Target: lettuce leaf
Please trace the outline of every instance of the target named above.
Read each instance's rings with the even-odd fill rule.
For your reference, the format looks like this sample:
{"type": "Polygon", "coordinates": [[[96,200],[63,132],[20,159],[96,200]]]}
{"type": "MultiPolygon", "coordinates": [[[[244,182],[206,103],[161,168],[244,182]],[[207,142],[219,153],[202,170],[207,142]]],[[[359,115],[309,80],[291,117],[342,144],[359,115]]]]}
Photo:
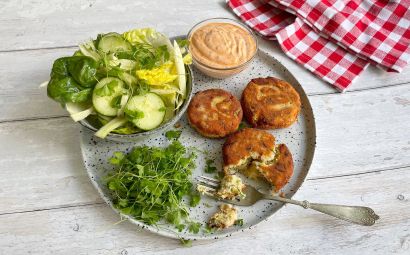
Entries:
{"type": "Polygon", "coordinates": [[[123,37],[129,42],[134,45],[138,44],[142,44],[146,43],[150,44],[156,48],[160,46],[165,45],[167,46],[169,52],[173,52],[173,47],[169,39],[164,35],[158,32],[151,28],[143,28],[141,29],[136,29],[123,33],[123,37]]]}
{"type": "Polygon", "coordinates": [[[95,113],[94,107],[87,104],[73,103],[68,102],[65,105],[66,110],[69,112],[71,118],[76,122],[77,122],[86,118],[91,114],[95,113]]]}
{"type": "Polygon", "coordinates": [[[183,63],[186,65],[191,65],[192,63],[192,55],[189,53],[187,53],[183,58],[183,63]]]}
{"type": "Polygon", "coordinates": [[[171,62],[166,62],[166,63],[156,68],[154,68],[150,70],[146,69],[138,70],[136,72],[137,77],[142,80],[143,80],[149,85],[157,86],[162,85],[173,82],[173,81],[177,79],[178,75],[175,73],[174,64],[171,62]]]}
{"type": "Polygon", "coordinates": [[[182,95],[181,102],[186,96],[186,73],[182,55],[179,47],[176,41],[174,41],[174,57],[175,65],[178,76],[178,83],[180,91],[180,94],[182,95]]]}

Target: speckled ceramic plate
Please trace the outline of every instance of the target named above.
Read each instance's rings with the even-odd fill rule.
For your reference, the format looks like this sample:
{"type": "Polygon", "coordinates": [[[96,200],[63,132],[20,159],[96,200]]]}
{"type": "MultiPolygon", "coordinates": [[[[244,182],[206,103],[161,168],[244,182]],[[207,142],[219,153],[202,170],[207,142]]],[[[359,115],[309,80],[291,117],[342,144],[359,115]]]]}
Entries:
{"type": "MultiPolygon", "coordinates": [[[[239,98],[242,91],[250,79],[259,77],[274,76],[285,80],[292,84],[299,93],[302,101],[302,108],[297,121],[290,128],[269,131],[276,137],[277,143],[285,143],[293,154],[294,162],[294,174],[289,183],[284,187],[283,192],[286,197],[292,197],[302,184],[307,174],[313,158],[315,147],[315,123],[311,106],[303,89],[299,83],[283,65],[263,51],[259,51],[257,56],[247,69],[233,77],[222,80],[209,78],[194,70],[194,83],[193,88],[194,92],[212,88],[220,88],[230,91],[239,98]]],[[[132,147],[140,145],[159,146],[166,146],[168,143],[163,134],[155,137],[131,143],[122,143],[98,139],[88,129],[83,128],[81,132],[81,145],[85,166],[93,184],[106,202],[118,213],[119,213],[112,205],[109,193],[101,178],[113,169],[106,161],[116,151],[127,151],[132,147]]],[[[164,224],[159,228],[147,225],[123,214],[131,222],[146,229],[168,237],[190,239],[208,239],[225,237],[250,228],[263,221],[280,209],[284,204],[272,201],[260,201],[251,207],[238,207],[238,217],[244,220],[243,226],[235,226],[222,231],[218,231],[214,233],[202,233],[194,234],[187,232],[177,232],[172,225],[164,224]]],[[[183,131],[180,140],[185,146],[192,146],[211,153],[207,156],[200,154],[196,162],[197,167],[192,177],[204,175],[205,157],[215,158],[215,166],[220,166],[222,161],[221,150],[224,139],[208,139],[201,136],[192,129],[187,123],[186,115],[180,121],[183,131]]],[[[190,217],[194,220],[205,223],[212,214],[216,212],[219,202],[207,197],[202,197],[200,204],[196,207],[190,209],[190,217]]]]}

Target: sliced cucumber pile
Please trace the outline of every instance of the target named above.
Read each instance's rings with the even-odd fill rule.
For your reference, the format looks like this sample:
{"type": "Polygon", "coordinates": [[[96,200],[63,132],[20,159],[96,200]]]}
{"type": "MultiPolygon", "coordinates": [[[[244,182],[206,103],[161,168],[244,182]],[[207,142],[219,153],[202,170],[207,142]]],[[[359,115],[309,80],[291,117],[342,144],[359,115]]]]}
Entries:
{"type": "Polygon", "coordinates": [[[143,130],[150,130],[155,128],[159,126],[163,122],[166,112],[166,108],[164,102],[161,97],[154,93],[148,93],[141,95],[133,96],[128,102],[124,109],[125,114],[132,123],[137,127],[143,130]]]}
{"type": "Polygon", "coordinates": [[[120,34],[116,33],[108,33],[101,37],[98,43],[98,49],[106,53],[113,53],[121,51],[130,51],[133,49],[132,48],[131,44],[126,41],[120,34]]]}
{"type": "Polygon", "coordinates": [[[121,100],[122,96],[126,96],[128,92],[127,91],[124,82],[117,78],[111,77],[107,77],[98,82],[93,92],[92,98],[92,102],[94,107],[97,112],[103,115],[108,116],[116,116],[120,108],[121,104],[121,100]]]}

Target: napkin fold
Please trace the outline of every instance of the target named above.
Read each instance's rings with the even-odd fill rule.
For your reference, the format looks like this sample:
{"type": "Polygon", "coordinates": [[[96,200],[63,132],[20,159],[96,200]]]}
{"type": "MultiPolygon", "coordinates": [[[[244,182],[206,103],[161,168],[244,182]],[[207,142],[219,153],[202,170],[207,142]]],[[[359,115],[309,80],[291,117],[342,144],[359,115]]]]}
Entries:
{"type": "Polygon", "coordinates": [[[406,66],[410,59],[410,0],[398,1],[342,0],[311,0],[307,1],[295,0],[227,0],[228,6],[249,26],[265,38],[278,41],[283,51],[291,58],[322,79],[333,85],[341,91],[345,91],[366,67],[371,64],[388,71],[399,72],[406,66]]]}

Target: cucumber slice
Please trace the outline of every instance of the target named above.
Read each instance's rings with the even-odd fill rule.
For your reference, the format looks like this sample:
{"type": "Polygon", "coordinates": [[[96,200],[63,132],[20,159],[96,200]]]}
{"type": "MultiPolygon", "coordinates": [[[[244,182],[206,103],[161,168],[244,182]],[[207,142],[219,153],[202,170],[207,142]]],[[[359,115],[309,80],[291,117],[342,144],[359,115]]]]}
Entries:
{"type": "Polygon", "coordinates": [[[154,93],[146,93],[148,94],[135,96],[130,99],[125,107],[125,113],[131,122],[137,127],[143,130],[150,130],[155,128],[159,126],[163,121],[165,116],[166,110],[165,105],[161,97],[154,93]]]}
{"type": "Polygon", "coordinates": [[[128,92],[125,88],[124,82],[117,78],[107,77],[98,82],[93,91],[92,102],[94,107],[97,112],[103,115],[108,116],[116,116],[120,107],[114,107],[113,102],[128,92]]]}
{"type": "Polygon", "coordinates": [[[101,38],[98,43],[98,49],[106,53],[110,52],[113,53],[120,51],[129,51],[133,50],[131,44],[126,41],[122,36],[122,35],[115,33],[110,33],[101,37],[101,38]]]}

